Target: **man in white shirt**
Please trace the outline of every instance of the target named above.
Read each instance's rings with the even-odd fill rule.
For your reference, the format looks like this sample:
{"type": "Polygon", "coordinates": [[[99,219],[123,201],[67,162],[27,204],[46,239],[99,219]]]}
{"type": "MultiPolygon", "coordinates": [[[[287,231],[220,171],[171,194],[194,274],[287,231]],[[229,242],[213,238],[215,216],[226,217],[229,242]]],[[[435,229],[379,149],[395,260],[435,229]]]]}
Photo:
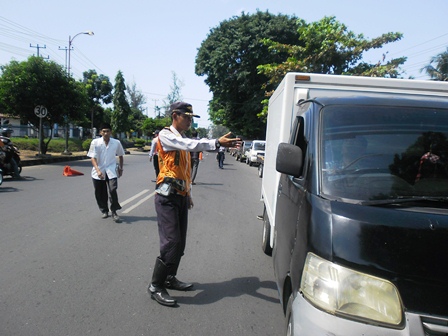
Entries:
{"type": "Polygon", "coordinates": [[[153,165],[155,170],[155,176],[156,174],[155,180],[152,181],[155,182],[159,173],[158,151],[157,148],[158,136],[159,132],[157,129],[154,133],[154,138],[152,139],[151,148],[149,154],[149,158],[150,162],[153,161],[153,165]]]}
{"type": "Polygon", "coordinates": [[[100,133],[103,137],[92,140],[88,154],[91,160],[93,166],[91,174],[93,182],[96,200],[99,208],[102,213],[102,218],[107,218],[109,215],[108,199],[110,199],[110,208],[113,220],[120,223],[120,219],[116,211],[121,209],[118,199],[117,191],[118,183],[117,185],[118,177],[122,177],[123,169],[123,157],[125,153],[120,141],[111,137],[111,126],[108,124],[103,124],[100,128],[100,133]],[[119,162],[117,167],[116,155],[119,162]]]}

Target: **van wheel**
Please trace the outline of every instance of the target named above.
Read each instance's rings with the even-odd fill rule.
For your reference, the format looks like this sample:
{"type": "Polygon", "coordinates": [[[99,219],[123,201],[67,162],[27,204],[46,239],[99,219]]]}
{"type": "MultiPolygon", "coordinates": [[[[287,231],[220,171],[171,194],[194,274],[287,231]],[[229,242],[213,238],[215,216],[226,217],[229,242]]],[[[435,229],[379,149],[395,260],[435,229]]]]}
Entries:
{"type": "Polygon", "coordinates": [[[263,176],[263,166],[261,163],[258,167],[258,175],[261,179],[263,176]]]}
{"type": "Polygon", "coordinates": [[[272,256],[272,248],[270,245],[270,239],[271,229],[269,220],[266,212],[266,208],[264,208],[263,215],[263,223],[262,244],[262,249],[265,254],[269,256],[272,256]]]}
{"type": "Polygon", "coordinates": [[[292,294],[291,294],[288,299],[288,303],[286,313],[286,318],[285,333],[287,336],[291,336],[294,335],[294,324],[292,310],[292,304],[294,299],[292,294]]]}

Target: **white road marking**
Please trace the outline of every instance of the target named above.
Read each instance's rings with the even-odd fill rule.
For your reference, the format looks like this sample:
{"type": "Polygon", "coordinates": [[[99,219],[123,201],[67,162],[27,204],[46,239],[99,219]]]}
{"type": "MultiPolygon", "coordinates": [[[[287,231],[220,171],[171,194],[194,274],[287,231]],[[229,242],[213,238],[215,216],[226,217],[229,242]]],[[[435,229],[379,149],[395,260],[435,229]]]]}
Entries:
{"type": "Polygon", "coordinates": [[[128,199],[123,202],[120,202],[122,206],[127,204],[146,193],[149,192],[149,189],[146,189],[141,192],[128,199]]]}
{"type": "MultiPolygon", "coordinates": [[[[155,191],[152,192],[152,193],[130,207],[123,211],[121,212],[124,214],[126,214],[130,212],[134,209],[148,200],[155,195],[155,191]]],[[[130,198],[121,204],[123,204],[123,205],[128,203],[144,194],[145,193],[149,192],[149,190],[145,190],[130,198]]]]}

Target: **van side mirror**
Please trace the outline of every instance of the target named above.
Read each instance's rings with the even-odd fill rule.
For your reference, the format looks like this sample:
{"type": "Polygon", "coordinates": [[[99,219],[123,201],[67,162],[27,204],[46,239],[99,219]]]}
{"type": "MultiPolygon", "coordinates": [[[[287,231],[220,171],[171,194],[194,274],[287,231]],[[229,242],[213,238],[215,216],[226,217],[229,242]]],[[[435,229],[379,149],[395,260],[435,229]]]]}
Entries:
{"type": "Polygon", "coordinates": [[[303,163],[303,153],[301,148],[295,145],[287,143],[279,143],[276,160],[276,170],[281,173],[294,176],[295,177],[300,177],[302,173],[303,163]]]}

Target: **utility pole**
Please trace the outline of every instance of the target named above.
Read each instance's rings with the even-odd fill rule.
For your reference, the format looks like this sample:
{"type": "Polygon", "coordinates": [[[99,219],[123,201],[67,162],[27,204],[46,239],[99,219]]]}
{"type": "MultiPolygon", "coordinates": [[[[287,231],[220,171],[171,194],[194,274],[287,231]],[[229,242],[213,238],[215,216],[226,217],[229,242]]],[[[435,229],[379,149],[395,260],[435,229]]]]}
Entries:
{"type": "MultiPolygon", "coordinates": [[[[36,48],[37,50],[37,57],[41,56],[40,55],[40,49],[43,48],[41,49],[46,49],[46,45],[42,46],[41,47],[38,43],[36,46],[33,46],[30,42],[30,47],[32,48],[36,48]]],[[[49,59],[49,56],[47,56],[46,59],[49,59]]],[[[44,58],[43,55],[42,58],[44,58]]]]}
{"type": "Polygon", "coordinates": [[[59,50],[65,51],[65,68],[67,72],[67,55],[68,49],[67,47],[61,48],[59,45],[58,49],[59,47],[58,51],[59,50]]]}

